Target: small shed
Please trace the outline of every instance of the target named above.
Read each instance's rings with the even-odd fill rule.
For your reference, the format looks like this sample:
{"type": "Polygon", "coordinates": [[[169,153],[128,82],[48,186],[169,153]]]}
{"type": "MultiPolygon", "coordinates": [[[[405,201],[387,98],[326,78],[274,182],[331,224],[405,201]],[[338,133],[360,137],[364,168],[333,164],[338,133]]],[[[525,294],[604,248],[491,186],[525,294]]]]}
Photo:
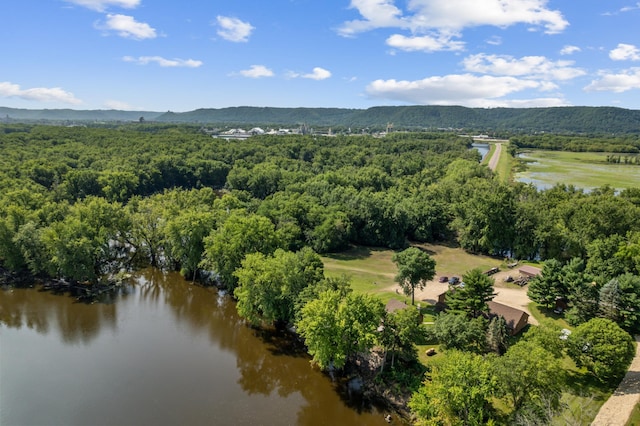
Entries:
{"type": "Polygon", "coordinates": [[[410,306],[401,301],[396,299],[390,299],[387,303],[385,307],[385,309],[387,313],[392,313],[399,310],[405,309],[409,307],[410,306]]]}
{"type": "Polygon", "coordinates": [[[519,309],[515,308],[492,301],[487,302],[490,312],[488,317],[502,316],[505,320],[508,328],[512,336],[518,334],[528,323],[528,319],[529,315],[525,312],[519,309]]]}
{"type": "MultiPolygon", "coordinates": [[[[389,313],[393,313],[397,311],[410,308],[413,309],[418,309],[419,305],[413,307],[399,300],[395,299],[390,299],[387,303],[385,307],[386,312],[389,313]]],[[[423,316],[421,313],[420,315],[419,321],[421,324],[423,320],[423,316]]]]}
{"type": "Polygon", "coordinates": [[[518,270],[521,275],[525,277],[530,278],[537,276],[541,274],[541,270],[542,269],[527,265],[522,265],[518,270]]]}

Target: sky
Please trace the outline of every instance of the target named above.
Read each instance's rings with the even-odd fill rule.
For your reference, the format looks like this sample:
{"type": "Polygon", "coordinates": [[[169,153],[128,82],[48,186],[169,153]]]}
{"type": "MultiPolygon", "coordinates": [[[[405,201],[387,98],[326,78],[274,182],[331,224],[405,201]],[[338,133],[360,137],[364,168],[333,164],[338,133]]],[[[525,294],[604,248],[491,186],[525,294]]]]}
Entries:
{"type": "Polygon", "coordinates": [[[629,0],[183,0],[1,0],[0,106],[33,109],[114,109],[182,112],[196,109],[239,106],[367,108],[382,105],[458,105],[472,107],[614,106],[640,110],[640,1],[629,0]]]}

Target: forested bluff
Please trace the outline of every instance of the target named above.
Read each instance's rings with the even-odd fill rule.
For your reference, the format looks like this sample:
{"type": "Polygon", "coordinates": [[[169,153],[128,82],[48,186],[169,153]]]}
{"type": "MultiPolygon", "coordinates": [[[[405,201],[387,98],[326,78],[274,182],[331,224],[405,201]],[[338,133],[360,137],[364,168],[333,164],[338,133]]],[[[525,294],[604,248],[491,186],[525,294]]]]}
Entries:
{"type": "MultiPolygon", "coordinates": [[[[142,123],[104,127],[72,127],[11,123],[0,125],[0,257],[4,277],[17,282],[37,278],[98,286],[113,282],[119,274],[143,263],[178,271],[193,281],[214,275],[220,284],[239,299],[238,312],[253,323],[301,324],[305,330],[313,328],[312,308],[352,306],[371,316],[382,315],[380,305],[365,296],[351,294],[345,281],[324,279],[318,253],[340,252],[354,244],[404,249],[412,242],[456,243],[469,252],[516,258],[554,261],[547,268],[566,266],[574,279],[567,291],[575,308],[573,322],[580,325],[600,316],[597,301],[601,290],[615,278],[628,275],[635,298],[640,265],[640,186],[631,184],[619,193],[606,186],[587,193],[561,184],[542,192],[529,185],[504,182],[480,162],[479,152],[470,149],[470,140],[449,132],[391,133],[380,139],[369,135],[325,137],[304,135],[258,136],[232,142],[212,138],[193,125],[142,123]],[[263,283],[263,288],[249,290],[248,282],[263,283]],[[268,303],[259,305],[246,302],[261,297],[268,303]]],[[[340,365],[375,342],[375,331],[361,329],[340,356],[316,360],[321,366],[340,365]]],[[[639,331],[640,318],[625,316],[617,322],[628,331],[639,331]]],[[[393,341],[388,348],[402,352],[407,348],[393,341]]],[[[477,360],[459,359],[473,370],[477,360]]],[[[542,290],[543,296],[556,295],[557,289],[542,290]]],[[[630,137],[630,147],[638,142],[630,137]]]]}
{"type": "Polygon", "coordinates": [[[408,130],[467,129],[484,132],[489,131],[496,133],[505,132],[528,133],[537,132],[593,134],[637,134],[640,130],[640,111],[613,107],[593,107],[579,106],[532,108],[470,108],[458,106],[379,106],[365,109],[327,108],[286,108],[241,106],[215,109],[207,108],[184,112],[52,109],[34,110],[0,107],[0,119],[6,122],[27,121],[46,123],[137,121],[142,117],[147,121],[170,123],[186,123],[276,126],[290,126],[305,123],[313,127],[332,127],[339,130],[364,129],[375,131],[384,130],[390,122],[397,129],[408,130]]]}

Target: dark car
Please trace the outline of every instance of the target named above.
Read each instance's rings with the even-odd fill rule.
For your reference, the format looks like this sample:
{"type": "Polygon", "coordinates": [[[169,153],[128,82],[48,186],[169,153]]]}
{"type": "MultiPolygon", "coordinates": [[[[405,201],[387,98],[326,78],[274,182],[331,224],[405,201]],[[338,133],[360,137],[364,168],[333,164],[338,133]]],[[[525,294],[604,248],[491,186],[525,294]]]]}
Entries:
{"type": "Polygon", "coordinates": [[[449,282],[449,285],[456,285],[460,282],[459,277],[455,276],[454,276],[450,278],[448,282],[449,282]]]}
{"type": "Polygon", "coordinates": [[[443,283],[445,283],[450,279],[446,276],[441,276],[440,278],[439,276],[438,282],[443,283]]]}

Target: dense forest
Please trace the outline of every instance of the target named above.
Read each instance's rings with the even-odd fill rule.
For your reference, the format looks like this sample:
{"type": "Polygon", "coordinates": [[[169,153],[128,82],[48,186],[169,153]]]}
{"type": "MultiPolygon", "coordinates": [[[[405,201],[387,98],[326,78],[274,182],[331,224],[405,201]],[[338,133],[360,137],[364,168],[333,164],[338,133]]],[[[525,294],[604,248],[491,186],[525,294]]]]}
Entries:
{"type": "MultiPolygon", "coordinates": [[[[325,279],[318,253],[339,252],[353,245],[384,246],[400,251],[396,260],[413,283],[412,273],[420,264],[428,264],[417,278],[433,276],[433,264],[408,251],[411,242],[442,242],[456,244],[470,252],[518,259],[546,260],[542,278],[531,286],[532,299],[550,306],[561,297],[569,304],[568,319],[581,328],[568,348],[581,348],[579,337],[595,328],[611,328],[609,335],[618,337],[620,328],[636,332],[640,328],[640,318],[635,310],[640,287],[640,187],[630,187],[618,193],[607,186],[588,193],[561,184],[544,192],[523,184],[506,184],[480,162],[479,152],[470,148],[470,140],[451,133],[389,133],[384,139],[370,136],[255,136],[245,140],[225,141],[204,135],[196,125],[138,123],[114,128],[43,126],[30,124],[7,124],[0,127],[0,262],[3,275],[18,281],[34,276],[92,287],[115,281],[118,275],[143,263],[179,271],[190,280],[215,280],[238,299],[237,312],[253,323],[295,324],[316,363],[323,368],[342,368],[354,356],[378,343],[387,352],[405,359],[412,359],[417,311],[384,317],[384,308],[378,299],[351,291],[344,279],[325,279]],[[376,331],[383,317],[385,326],[382,333],[376,331]]],[[[504,326],[478,316],[489,296],[482,296],[476,306],[461,292],[453,299],[454,312],[440,316],[434,332],[439,341],[448,342],[453,352],[431,377],[440,386],[420,387],[410,406],[417,417],[426,419],[440,408],[428,401],[438,400],[456,379],[456,364],[477,373],[482,398],[474,407],[463,406],[464,424],[482,423],[493,416],[488,397],[496,388],[495,380],[505,384],[496,396],[505,398],[515,414],[531,410],[535,394],[518,395],[508,384],[516,379],[506,373],[526,367],[517,364],[519,358],[554,376],[555,357],[542,349],[544,340],[555,331],[541,328],[530,340],[507,350],[501,340],[484,338],[504,335],[504,326]],[[480,355],[490,351],[502,356],[490,363],[504,366],[498,375],[480,355]]],[[[476,270],[463,277],[469,288],[486,295],[488,278],[476,270]]],[[[593,373],[605,382],[620,376],[620,365],[593,373]]],[[[557,395],[552,381],[546,380],[537,388],[530,382],[528,388],[557,395]]],[[[625,359],[629,345],[626,332],[620,330],[625,359]]],[[[578,349],[574,357],[585,365],[590,363],[578,349]]]]}
{"type": "Polygon", "coordinates": [[[196,123],[218,125],[223,124],[241,126],[251,125],[274,126],[298,126],[304,124],[314,128],[325,128],[332,127],[340,131],[357,130],[383,131],[391,123],[396,129],[409,130],[462,129],[497,134],[507,132],[524,134],[538,132],[613,135],[638,133],[640,129],[640,111],[609,107],[559,107],[537,108],[495,108],[489,109],[454,106],[382,106],[365,109],[242,107],[233,107],[217,109],[202,109],[186,112],[119,111],[109,110],[88,111],[64,110],[26,110],[0,107],[0,118],[6,122],[30,120],[43,122],[50,121],[67,123],[74,122],[136,121],[141,119],[169,123],[196,123]]]}

